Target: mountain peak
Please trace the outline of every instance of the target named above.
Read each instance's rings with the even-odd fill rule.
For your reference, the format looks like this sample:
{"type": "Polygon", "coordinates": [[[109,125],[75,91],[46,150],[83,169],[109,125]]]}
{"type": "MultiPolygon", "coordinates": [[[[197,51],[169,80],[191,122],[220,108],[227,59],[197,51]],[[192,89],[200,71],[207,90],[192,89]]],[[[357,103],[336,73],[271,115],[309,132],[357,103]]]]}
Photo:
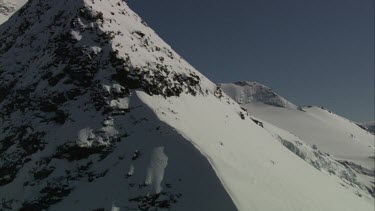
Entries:
{"type": "MultiPolygon", "coordinates": [[[[147,93],[148,96],[158,96],[164,99],[181,95],[198,96],[207,96],[216,89],[216,85],[212,83],[185,61],[134,13],[123,0],[106,0],[97,1],[81,0],[40,0],[34,0],[27,3],[6,22],[0,26],[0,191],[10,193],[0,197],[1,207],[8,210],[38,210],[47,209],[58,210],[49,207],[59,204],[75,191],[88,191],[79,184],[95,182],[89,187],[95,187],[109,170],[109,166],[115,169],[118,162],[123,162],[129,173],[115,173],[114,180],[127,183],[120,187],[122,195],[105,192],[100,199],[121,197],[122,205],[134,210],[140,205],[158,207],[158,203],[151,205],[144,201],[151,194],[157,194],[161,191],[160,183],[167,161],[164,150],[171,151],[172,146],[158,141],[169,139],[163,134],[173,134],[170,139],[181,140],[180,136],[169,127],[161,122],[137,96],[137,92],[147,93]],[[141,156],[150,157],[151,163],[142,157],[140,166],[132,162],[141,156]],[[24,198],[17,190],[31,193],[32,197],[24,198]],[[133,177],[134,166],[141,175],[133,177]],[[159,158],[163,160],[163,165],[154,164],[159,158]],[[150,175],[142,175],[145,171],[151,171],[150,175]],[[101,164],[103,160],[112,164],[101,164]]],[[[87,202],[80,202],[78,210],[92,210],[108,203],[103,201],[94,203],[88,198],[87,202]]],[[[227,201],[227,210],[233,210],[233,203],[224,191],[221,196],[227,201]]],[[[177,190],[164,197],[181,197],[177,190]]],[[[218,210],[212,207],[203,210],[218,210]]],[[[216,206],[213,202],[206,205],[216,206]]],[[[104,190],[111,191],[112,187],[104,190]]]]}
{"type": "MultiPolygon", "coordinates": [[[[91,87],[96,84],[103,84],[114,80],[126,89],[142,89],[151,94],[160,94],[165,96],[178,95],[184,92],[188,92],[192,94],[201,93],[215,86],[186,62],[165,43],[122,1],[104,1],[72,0],[68,2],[54,1],[30,1],[19,12],[17,17],[13,17],[6,23],[0,27],[0,52],[3,56],[1,62],[4,68],[12,66],[14,70],[13,75],[21,76],[28,70],[29,85],[37,83],[40,78],[47,79],[52,87],[86,87],[91,87]],[[14,55],[14,51],[22,48],[23,53],[14,55]],[[29,57],[36,54],[40,54],[36,57],[29,57]],[[202,79],[205,85],[201,86],[202,79]]],[[[3,86],[10,86],[16,78],[9,81],[3,86]]],[[[10,70],[3,70],[9,74],[10,70]]]]}
{"type": "Polygon", "coordinates": [[[236,81],[238,82],[234,82],[232,83],[240,86],[261,86],[267,88],[269,88],[257,82],[253,81],[236,81]]]}
{"type": "Polygon", "coordinates": [[[230,96],[237,102],[241,104],[256,103],[264,103],[264,104],[292,109],[296,109],[299,107],[288,101],[276,93],[270,88],[266,86],[256,82],[244,81],[239,81],[227,84],[220,84],[220,87],[230,96]]]}

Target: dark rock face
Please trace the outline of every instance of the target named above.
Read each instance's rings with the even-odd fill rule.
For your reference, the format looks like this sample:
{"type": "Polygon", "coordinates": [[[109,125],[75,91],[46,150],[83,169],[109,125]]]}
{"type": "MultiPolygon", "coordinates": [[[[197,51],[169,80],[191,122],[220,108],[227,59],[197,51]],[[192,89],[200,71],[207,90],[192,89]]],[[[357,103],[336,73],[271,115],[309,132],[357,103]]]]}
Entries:
{"type": "MultiPolygon", "coordinates": [[[[165,97],[178,96],[184,93],[194,95],[206,93],[201,88],[201,77],[195,72],[187,68],[182,71],[175,71],[175,67],[166,61],[182,62],[167,46],[157,46],[154,36],[139,29],[129,31],[125,26],[123,31],[115,30],[120,21],[112,17],[115,11],[125,19],[135,18],[120,1],[106,3],[115,10],[110,15],[94,9],[95,1],[76,0],[52,1],[30,0],[9,22],[0,27],[0,175],[0,188],[5,188],[16,180],[22,184],[25,190],[36,192],[33,197],[22,202],[10,198],[0,197],[1,208],[7,210],[40,210],[49,208],[70,194],[75,188],[70,181],[82,181],[93,182],[105,176],[109,169],[89,170],[109,156],[118,145],[129,135],[125,129],[115,128],[109,121],[131,115],[132,109],[122,105],[124,101],[131,97],[132,90],[142,90],[151,95],[161,95],[165,97]],[[86,141],[94,143],[87,146],[77,144],[77,134],[87,123],[85,119],[94,119],[89,125],[94,125],[95,129],[86,141]],[[152,55],[156,51],[156,62],[146,62],[141,66],[134,66],[132,54],[142,49],[147,51],[152,55]],[[119,44],[115,45],[115,40],[128,35],[137,44],[125,48],[119,44]],[[64,172],[58,172],[57,164],[70,166],[64,172]],[[66,136],[56,136],[55,133],[63,134],[61,130],[67,130],[66,136]],[[126,48],[127,54],[120,50],[126,48]]],[[[181,196],[166,192],[152,199],[142,196],[133,199],[146,207],[168,208],[181,196]]],[[[140,24],[145,27],[145,23],[139,19],[140,24]]]]}

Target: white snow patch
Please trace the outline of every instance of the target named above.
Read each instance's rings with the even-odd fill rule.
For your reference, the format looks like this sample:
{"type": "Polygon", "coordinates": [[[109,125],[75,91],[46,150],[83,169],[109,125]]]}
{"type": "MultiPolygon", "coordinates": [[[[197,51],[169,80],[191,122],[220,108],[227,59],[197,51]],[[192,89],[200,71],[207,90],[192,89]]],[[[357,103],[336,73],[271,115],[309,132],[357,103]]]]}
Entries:
{"type": "Polygon", "coordinates": [[[119,98],[121,99],[111,100],[110,105],[112,107],[120,109],[128,109],[129,107],[129,98],[119,98]]]}
{"type": "Polygon", "coordinates": [[[161,192],[162,191],[161,182],[163,181],[165,169],[167,166],[168,162],[168,158],[167,156],[164,152],[164,147],[156,147],[158,148],[154,148],[151,154],[149,166],[147,170],[147,174],[145,182],[146,185],[152,185],[152,191],[157,194],[161,192]]]}
{"type": "Polygon", "coordinates": [[[91,49],[94,54],[99,54],[102,50],[102,48],[97,46],[92,46],[91,49]]]}
{"type": "Polygon", "coordinates": [[[82,36],[79,31],[73,30],[71,30],[71,35],[73,40],[74,39],[78,41],[80,41],[82,38],[82,36]]]}
{"type": "Polygon", "coordinates": [[[124,88],[124,87],[118,84],[113,84],[112,88],[115,93],[121,93],[121,92],[124,88]]]}
{"type": "Polygon", "coordinates": [[[113,203],[112,206],[111,211],[120,211],[120,208],[115,205],[115,203],[113,203]]]}
{"type": "Polygon", "coordinates": [[[130,167],[129,172],[128,171],[127,176],[133,176],[134,172],[134,167],[133,163],[130,167]]]}
{"type": "Polygon", "coordinates": [[[104,91],[109,92],[111,91],[111,86],[105,85],[103,85],[103,87],[104,91]]]}
{"type": "Polygon", "coordinates": [[[106,126],[114,126],[114,119],[110,117],[111,118],[108,118],[102,123],[106,126]]]}
{"type": "Polygon", "coordinates": [[[90,128],[84,128],[79,131],[78,136],[77,144],[81,147],[88,147],[92,146],[93,140],[95,137],[95,136],[92,129],[90,128]]]}

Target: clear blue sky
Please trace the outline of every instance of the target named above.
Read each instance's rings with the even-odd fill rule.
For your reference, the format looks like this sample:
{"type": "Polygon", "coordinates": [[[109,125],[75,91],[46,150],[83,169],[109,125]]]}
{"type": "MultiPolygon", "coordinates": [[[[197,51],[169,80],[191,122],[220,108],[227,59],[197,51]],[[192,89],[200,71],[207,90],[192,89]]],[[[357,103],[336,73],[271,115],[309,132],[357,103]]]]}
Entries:
{"type": "Polygon", "coordinates": [[[154,30],[182,56],[190,63],[214,82],[229,82],[243,80],[255,81],[265,84],[294,103],[302,105],[321,105],[355,121],[369,121],[374,119],[374,0],[218,0],[128,0],[130,7],[138,13],[154,30]]]}

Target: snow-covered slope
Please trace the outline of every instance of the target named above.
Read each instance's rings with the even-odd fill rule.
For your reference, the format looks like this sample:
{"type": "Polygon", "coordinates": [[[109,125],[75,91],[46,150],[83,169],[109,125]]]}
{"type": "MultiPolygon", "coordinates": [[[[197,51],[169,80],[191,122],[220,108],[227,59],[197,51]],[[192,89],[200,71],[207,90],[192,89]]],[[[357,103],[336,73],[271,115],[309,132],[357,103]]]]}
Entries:
{"type": "Polygon", "coordinates": [[[0,0],[0,25],[3,23],[20,8],[29,0],[0,0]]]}
{"type": "MultiPolygon", "coordinates": [[[[273,106],[266,102],[258,101],[253,102],[241,103],[242,107],[246,108],[249,113],[254,116],[292,133],[298,136],[305,142],[321,150],[322,152],[331,154],[334,159],[341,161],[344,165],[348,165],[360,173],[364,173],[366,178],[362,182],[368,186],[373,188],[375,163],[374,156],[374,136],[353,122],[337,115],[330,111],[324,108],[312,106],[296,109],[287,108],[278,106],[273,106]]],[[[237,95],[232,95],[233,91],[232,84],[221,85],[223,91],[237,100],[237,95]]],[[[236,86],[237,92],[241,92],[241,87],[236,86]]],[[[246,93],[252,93],[250,90],[246,93]]],[[[246,97],[251,98],[251,96],[246,97]]]]}
{"type": "Polygon", "coordinates": [[[258,123],[272,134],[287,148],[303,160],[304,160],[315,168],[324,173],[332,176],[336,179],[340,179],[337,181],[343,186],[354,191],[357,195],[365,195],[368,197],[374,196],[373,188],[373,184],[371,182],[373,178],[369,177],[361,172],[357,172],[355,168],[354,169],[349,165],[344,162],[336,161],[334,157],[331,154],[322,152],[314,145],[310,145],[306,144],[304,140],[297,136],[289,132],[279,128],[267,122],[254,117],[252,117],[254,121],[258,123]]]}
{"type": "Polygon", "coordinates": [[[0,210],[109,210],[112,206],[114,210],[224,210],[374,210],[373,201],[358,188],[340,185],[340,178],[322,173],[288,150],[274,134],[256,124],[239,105],[224,94],[211,82],[182,59],[149,28],[123,1],[109,0],[94,1],[90,0],[34,0],[28,2],[23,9],[0,27],[0,210]]]}

